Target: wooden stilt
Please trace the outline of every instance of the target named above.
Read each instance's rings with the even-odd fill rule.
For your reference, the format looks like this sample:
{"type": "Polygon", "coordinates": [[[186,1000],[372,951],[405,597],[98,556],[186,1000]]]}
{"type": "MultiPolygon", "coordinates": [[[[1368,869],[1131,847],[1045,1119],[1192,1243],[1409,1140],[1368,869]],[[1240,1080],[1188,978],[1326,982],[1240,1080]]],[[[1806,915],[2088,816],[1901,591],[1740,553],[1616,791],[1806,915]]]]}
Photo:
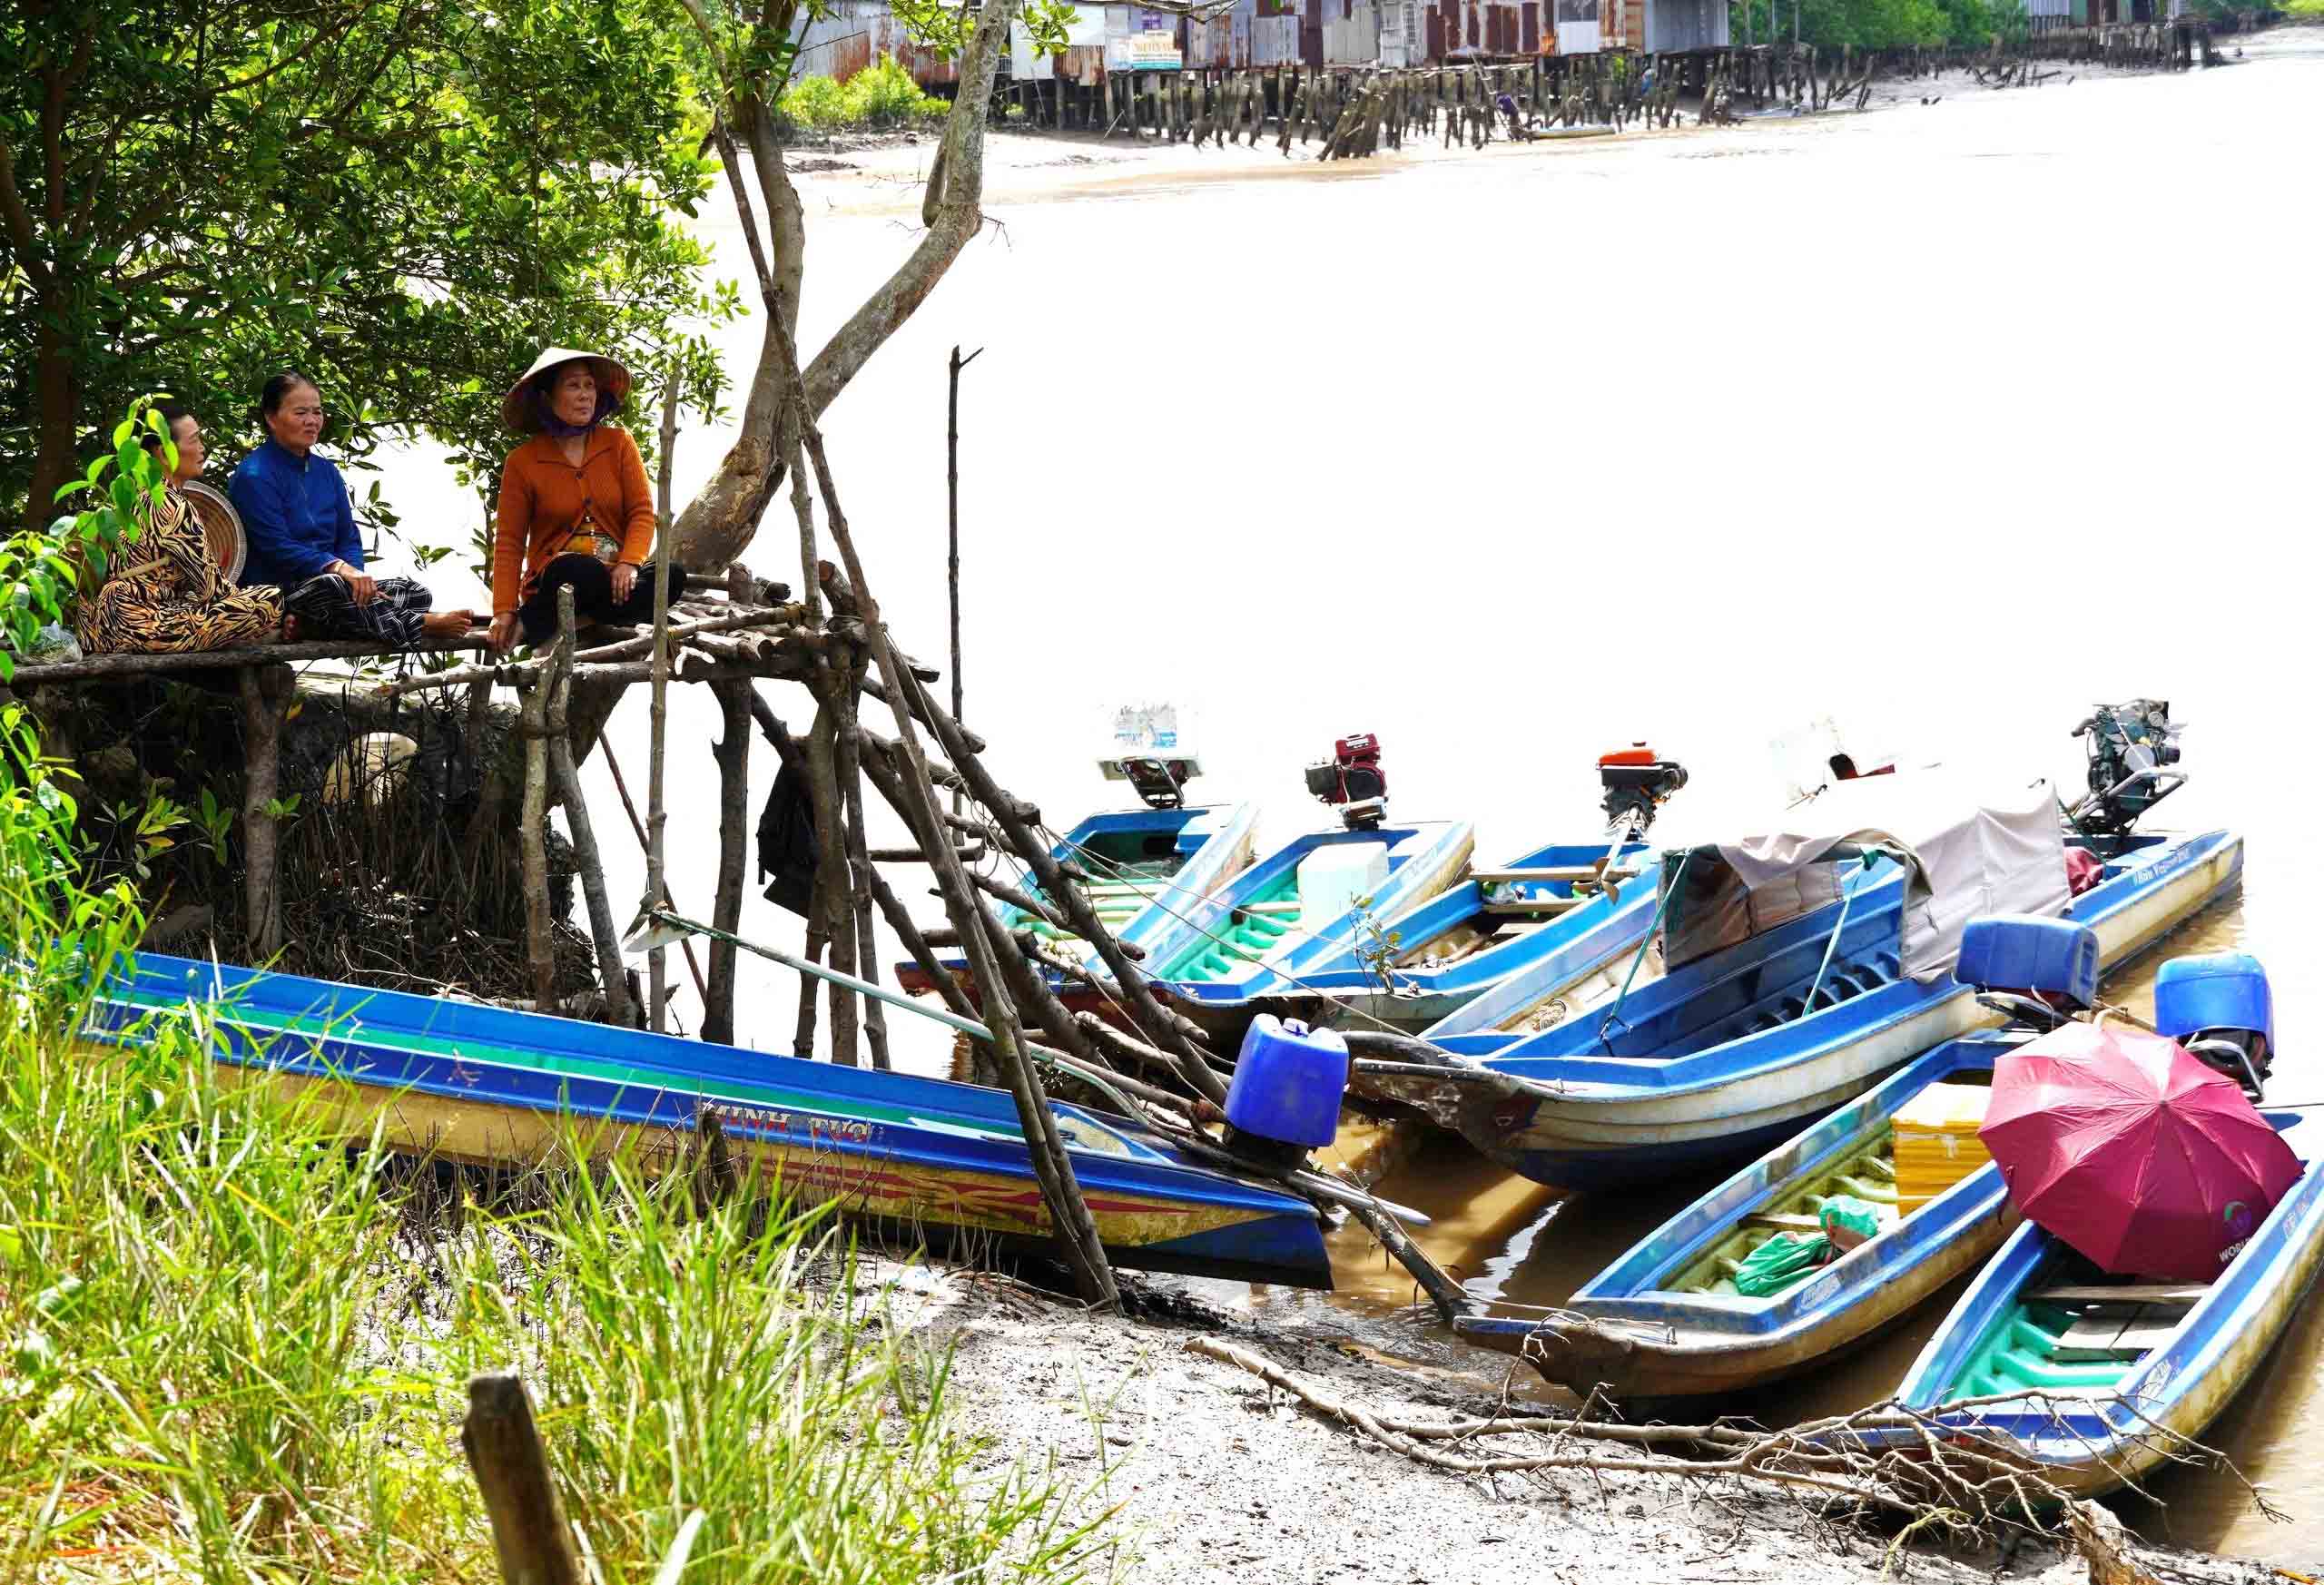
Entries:
{"type": "Polygon", "coordinates": [[[552,909],[549,896],[546,846],[549,774],[546,720],[550,682],[537,671],[527,679],[520,696],[519,718],[524,747],[525,770],[519,826],[526,901],[527,960],[534,983],[536,1007],[545,1012],[556,1008],[552,909]]]}
{"type": "Polygon", "coordinates": [[[566,733],[566,709],[571,689],[572,662],[576,628],[574,590],[568,585],[558,589],[559,628],[552,678],[542,684],[549,694],[543,722],[549,763],[563,802],[582,886],[609,1021],[623,1028],[634,1023],[620,945],[606,891],[598,847],[566,733]]]}
{"type": "Polygon", "coordinates": [[[290,668],[278,665],[242,668],[238,672],[245,767],[245,792],[243,806],[247,942],[255,963],[270,962],[281,950],[283,942],[279,887],[279,823],[271,810],[278,794],[281,731],[293,687],[290,668]]]}
{"type": "MultiPolygon", "coordinates": [[[[720,773],[720,861],[712,921],[719,930],[733,933],[740,925],[746,855],[747,775],[751,686],[747,679],[728,679],[708,684],[722,708],[722,737],[713,751],[720,773]]],[[[710,950],[709,1001],[704,1013],[703,1039],[732,1045],[734,1038],[734,1007],[737,962],[734,949],[714,940],[710,950]]]]}

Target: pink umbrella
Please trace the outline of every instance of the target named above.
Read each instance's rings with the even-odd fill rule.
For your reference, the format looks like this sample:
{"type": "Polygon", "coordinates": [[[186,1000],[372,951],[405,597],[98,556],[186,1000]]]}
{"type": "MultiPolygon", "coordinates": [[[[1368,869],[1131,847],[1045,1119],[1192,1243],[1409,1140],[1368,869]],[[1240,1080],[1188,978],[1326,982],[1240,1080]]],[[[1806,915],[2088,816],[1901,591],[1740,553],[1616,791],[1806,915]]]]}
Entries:
{"type": "Polygon", "coordinates": [[[2210,1282],[2300,1175],[2302,1164],[2236,1085],[2167,1038],[2130,1029],[2072,1022],[2029,1043],[1998,1065],[1981,1137],[2002,1172],[2012,1199],[2027,1217],[2112,1273],[2194,1282],[2210,1282]]]}

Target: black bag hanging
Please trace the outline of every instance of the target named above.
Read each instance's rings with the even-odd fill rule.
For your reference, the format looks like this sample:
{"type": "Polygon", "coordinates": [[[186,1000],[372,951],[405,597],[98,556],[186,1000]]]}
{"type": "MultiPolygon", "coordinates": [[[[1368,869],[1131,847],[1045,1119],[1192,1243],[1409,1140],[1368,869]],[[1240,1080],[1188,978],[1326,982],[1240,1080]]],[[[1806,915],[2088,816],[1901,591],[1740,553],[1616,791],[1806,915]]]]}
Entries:
{"type": "Polygon", "coordinates": [[[757,824],[758,873],[763,880],[772,875],[762,894],[770,901],[804,918],[810,915],[818,854],[812,807],[805,778],[786,763],[781,767],[757,824]]]}

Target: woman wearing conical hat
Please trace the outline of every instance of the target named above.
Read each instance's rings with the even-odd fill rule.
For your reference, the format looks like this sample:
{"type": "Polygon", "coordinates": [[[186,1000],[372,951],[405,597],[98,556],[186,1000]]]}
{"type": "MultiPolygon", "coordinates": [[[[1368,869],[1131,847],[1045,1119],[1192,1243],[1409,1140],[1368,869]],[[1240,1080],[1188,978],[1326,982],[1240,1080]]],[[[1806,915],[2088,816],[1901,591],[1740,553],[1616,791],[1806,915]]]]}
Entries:
{"type": "MultiPolygon", "coordinates": [[[[527,644],[540,645],[556,633],[558,589],[572,586],[579,622],[643,623],[652,619],[653,574],[646,565],[655,533],[655,514],[640,453],[626,431],[606,421],[621,409],[631,386],[628,369],[609,357],[573,349],[551,348],[542,353],[504,398],[503,417],[510,428],[529,436],[506,460],[499,496],[492,566],[493,613],[489,641],[496,650],[507,650],[520,632],[527,644]]],[[[672,566],[669,591],[674,601],[686,584],[684,569],[672,566]]]]}

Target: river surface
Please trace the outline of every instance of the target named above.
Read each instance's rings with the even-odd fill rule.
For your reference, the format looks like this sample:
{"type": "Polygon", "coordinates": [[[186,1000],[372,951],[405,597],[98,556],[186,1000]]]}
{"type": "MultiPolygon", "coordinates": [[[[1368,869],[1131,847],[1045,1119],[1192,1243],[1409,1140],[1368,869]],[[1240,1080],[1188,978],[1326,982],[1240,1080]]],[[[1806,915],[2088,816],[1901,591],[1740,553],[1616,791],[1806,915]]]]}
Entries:
{"type": "MultiPolygon", "coordinates": [[[[1315,171],[1252,149],[1222,152],[1199,176],[1071,164],[1071,144],[1040,145],[992,183],[990,230],[825,418],[842,497],[891,622],[918,655],[944,655],[944,359],[952,345],[988,349],[964,378],[961,468],[968,719],[993,741],[989,763],[1059,825],[1122,800],[1093,768],[1115,704],[1168,696],[1193,714],[1208,797],[1261,802],[1264,843],[1320,821],[1299,772],[1346,731],[1381,734],[1397,815],[1473,819],[1482,860],[1598,832],[1594,756],[1639,737],[1694,772],[1673,817],[1779,806],[1768,741],[1828,713],[1865,747],[2080,783],[2073,725],[2096,700],[2164,696],[2185,721],[2190,785],[2155,823],[2240,826],[2249,840],[2246,891],[2198,922],[2181,945],[2249,947],[2274,969],[2284,1048],[2275,1099],[2324,1099],[2315,1060],[2318,861],[2304,842],[2323,766],[2317,684],[2318,375],[2324,355],[2314,234],[2324,29],[2270,35],[2230,70],[1989,93],[1955,78],[1927,108],[1315,171]]],[[[1558,1199],[1443,1145],[1384,1186],[1437,1218],[1426,1241],[1484,1295],[1554,1303],[1689,1197],[1693,1184],[1614,1202],[1558,1199]]],[[[2163,1477],[2173,1538],[2295,1564],[2324,1559],[2324,1306],[2313,1304],[2215,1435],[2295,1518],[2269,1526],[2220,1477],[2163,1477]]],[[[842,178],[806,184],[811,234],[803,340],[812,348],[913,245],[913,192],[842,178]]],[[[1409,1287],[1349,1234],[1337,1297],[1247,1295],[1289,1324],[1327,1325],[1404,1359],[1497,1373],[1500,1365],[1400,1315],[1409,1287]]],[[[672,885],[680,905],[706,910],[716,861],[712,701],[674,689],[672,885]]],[[[1841,1408],[1886,1393],[1943,1308],[1932,1304],[1905,1328],[1755,1411],[1780,1417],[1841,1408]]],[[[391,463],[387,492],[423,537],[459,541],[479,518],[432,452],[415,447],[391,463]]],[[[748,1044],[787,1049],[796,994],[785,975],[745,960],[741,1020],[748,1044]]],[[[677,454],[679,499],[705,477],[732,428],[691,425],[677,454]]],[[[644,698],[625,703],[608,740],[643,800],[644,698]]],[[[738,234],[717,197],[701,223],[724,272],[745,268],[738,234]]],[[[759,333],[752,321],[718,330],[733,374],[747,379],[759,333]]],[[[798,924],[753,896],[744,930],[791,942],[798,924]]],[[[751,562],[795,577],[784,514],[751,562]]],[[[899,1035],[912,1066],[941,1064],[944,1035],[899,1035]]],[[[615,849],[615,906],[641,889],[642,867],[615,849]]],[[[433,575],[448,603],[478,599],[453,562],[433,575]]],[[[600,755],[586,769],[600,810],[615,806],[600,755]]]]}

